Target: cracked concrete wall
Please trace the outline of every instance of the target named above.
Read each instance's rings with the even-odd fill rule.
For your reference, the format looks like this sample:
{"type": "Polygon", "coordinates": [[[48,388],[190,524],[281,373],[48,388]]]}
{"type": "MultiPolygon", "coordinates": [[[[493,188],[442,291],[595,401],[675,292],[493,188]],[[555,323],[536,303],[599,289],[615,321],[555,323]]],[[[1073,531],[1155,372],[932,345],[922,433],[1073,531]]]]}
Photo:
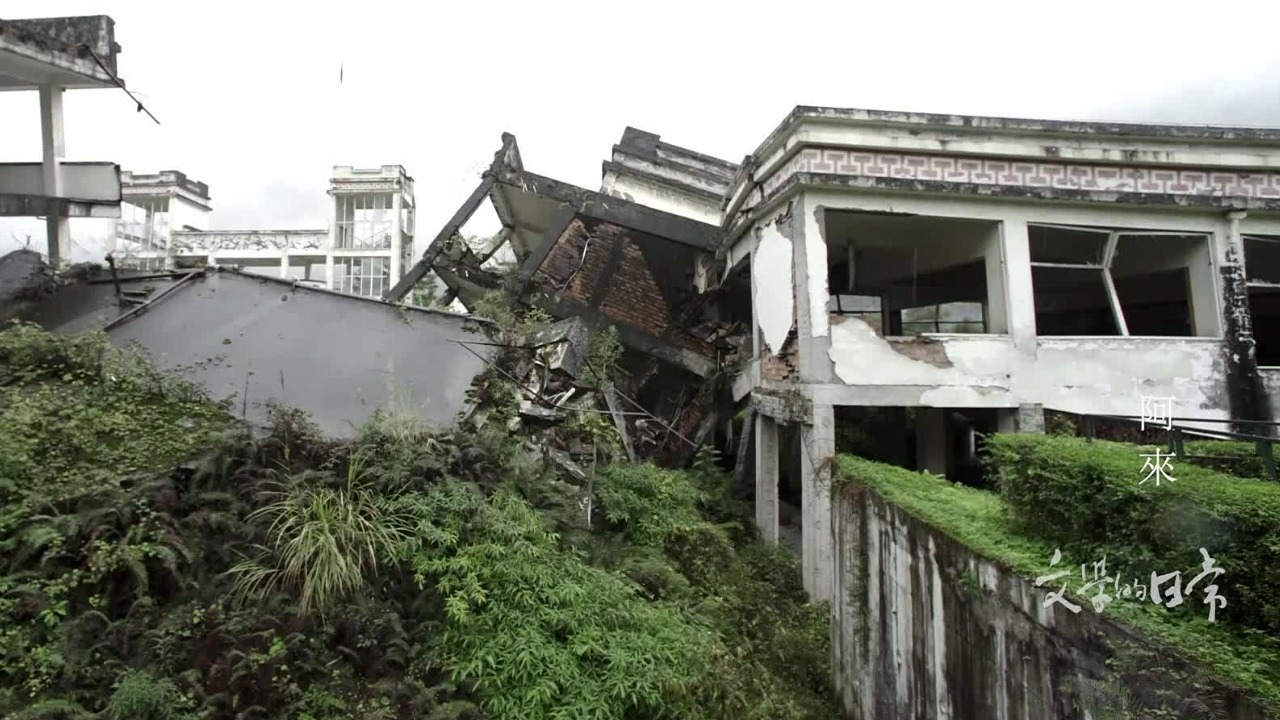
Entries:
{"type": "MultiPolygon", "coordinates": [[[[1179,338],[1131,337],[1037,338],[1029,261],[1027,222],[1145,230],[1154,229],[1207,234],[1214,240],[1211,248],[1197,251],[1197,263],[1212,259],[1218,267],[1235,269],[1227,253],[1231,231],[1221,213],[1179,217],[1146,209],[1017,205],[997,200],[966,198],[929,198],[809,191],[792,204],[806,221],[796,244],[823,237],[819,219],[824,208],[990,220],[1002,223],[985,242],[992,326],[1007,330],[1006,334],[943,336],[922,340],[877,337],[865,323],[853,318],[830,317],[826,336],[800,337],[803,381],[828,385],[815,390],[815,399],[849,405],[905,405],[1014,408],[1026,403],[1083,413],[1136,415],[1141,396],[1172,396],[1183,412],[1218,419],[1230,418],[1233,406],[1229,366],[1232,357],[1221,337],[1179,338]]],[[[796,276],[807,283],[805,324],[819,330],[813,319],[816,298],[826,295],[826,274],[809,267],[808,257],[796,251],[796,276]]],[[[1211,272],[1193,272],[1192,283],[1198,285],[1198,301],[1212,287],[1215,298],[1230,287],[1224,278],[1215,286],[1211,272]]],[[[1196,325],[1210,331],[1219,302],[1195,303],[1196,325]]],[[[1275,221],[1253,215],[1241,222],[1259,229],[1275,221]]],[[[1244,322],[1240,309],[1223,313],[1237,326],[1244,322]]],[[[1248,398],[1236,398],[1235,405],[1248,404],[1248,398]]]]}
{"type": "MultiPolygon", "coordinates": [[[[833,500],[836,572],[832,630],[834,682],[847,715],[855,720],[910,718],[917,720],[1088,720],[1091,716],[1077,707],[1067,689],[1080,687],[1082,678],[1103,678],[1106,650],[1098,639],[1136,641],[1127,631],[1088,609],[1080,614],[1043,608],[1044,590],[976,553],[867,489],[845,488],[833,500]]],[[[1227,691],[1227,716],[1233,720],[1262,720],[1263,712],[1239,692],[1227,691]]]]}
{"type": "MultiPolygon", "coordinates": [[[[907,388],[912,396],[906,404],[937,407],[1014,407],[1031,402],[1074,413],[1138,415],[1141,396],[1174,397],[1178,411],[1213,418],[1226,419],[1230,412],[1220,341],[1206,338],[1038,338],[1032,357],[1019,352],[1010,337],[993,335],[947,336],[926,339],[880,338],[865,321],[851,318],[832,318],[830,353],[836,381],[865,388],[907,388]]],[[[901,405],[902,392],[885,393],[880,404],[874,392],[866,392],[860,404],[901,405]]]]}

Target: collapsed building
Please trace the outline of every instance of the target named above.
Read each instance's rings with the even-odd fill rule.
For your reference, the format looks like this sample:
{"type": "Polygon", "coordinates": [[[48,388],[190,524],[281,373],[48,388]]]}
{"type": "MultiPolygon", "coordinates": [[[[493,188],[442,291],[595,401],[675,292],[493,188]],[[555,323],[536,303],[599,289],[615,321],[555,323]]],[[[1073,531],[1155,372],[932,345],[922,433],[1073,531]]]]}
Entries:
{"type": "Polygon", "coordinates": [[[696,444],[713,438],[754,482],[757,519],[764,537],[777,541],[796,534],[808,591],[818,599],[831,596],[832,545],[826,479],[837,443],[881,460],[958,479],[975,465],[981,434],[998,430],[1043,431],[1045,409],[1088,415],[1136,415],[1143,397],[1170,398],[1181,421],[1266,421],[1275,416],[1280,378],[1275,332],[1280,286],[1280,130],[1062,122],[799,107],[739,166],[664,143],[656,135],[629,129],[605,166],[601,193],[572,187],[524,170],[514,138],[508,135],[481,183],[387,299],[399,299],[426,272],[434,270],[464,303],[493,290],[559,317],[615,326],[632,356],[627,388],[696,444]],[[505,228],[480,254],[454,241],[458,228],[487,197],[505,228]],[[510,245],[519,269],[504,275],[485,265],[503,245],[510,245]]]}
{"type": "MultiPolygon", "coordinates": [[[[173,367],[222,358],[190,371],[216,389],[245,392],[246,415],[279,400],[311,411],[332,431],[355,424],[394,393],[373,387],[390,377],[408,384],[423,416],[442,424],[468,411],[467,381],[494,365],[494,347],[473,335],[482,322],[466,315],[411,307],[404,302],[417,284],[434,274],[446,288],[442,301],[474,310],[497,296],[507,306],[539,309],[553,321],[522,336],[527,360],[519,364],[523,423],[542,432],[584,407],[610,418],[631,457],[680,464],[706,444],[720,448],[754,492],[757,522],[765,539],[792,543],[802,558],[806,588],[817,600],[831,597],[834,564],[828,489],[830,458],[839,449],[961,480],[974,465],[982,434],[996,430],[1043,431],[1045,410],[1092,415],[1134,415],[1143,397],[1171,398],[1182,421],[1263,421],[1277,414],[1280,367],[1276,333],[1280,284],[1280,130],[1058,122],[799,107],[743,162],[735,164],[665,143],[659,136],[628,128],[605,164],[600,191],[576,187],[525,169],[515,137],[507,134],[477,186],[380,302],[220,268],[127,277],[102,273],[29,302],[17,314],[56,327],[103,327],[120,343],[137,340],[173,367]],[[624,351],[612,386],[587,382],[586,347],[605,328],[614,328],[624,351]],[[503,226],[483,247],[461,240],[462,226],[487,202],[503,226]],[[320,364],[306,338],[321,326],[355,339],[328,342],[320,364]],[[98,293],[74,313],[51,299],[98,293]]],[[[566,468],[575,469],[573,449],[548,441],[566,468]]]]}

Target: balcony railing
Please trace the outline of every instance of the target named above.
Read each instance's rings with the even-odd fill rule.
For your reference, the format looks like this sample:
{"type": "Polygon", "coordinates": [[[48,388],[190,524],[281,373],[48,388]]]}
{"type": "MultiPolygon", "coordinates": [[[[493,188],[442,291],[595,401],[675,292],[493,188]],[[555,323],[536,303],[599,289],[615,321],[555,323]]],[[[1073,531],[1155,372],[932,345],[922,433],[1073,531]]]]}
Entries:
{"type": "Polygon", "coordinates": [[[327,230],[302,230],[298,231],[176,231],[171,233],[171,245],[175,254],[195,255],[228,251],[271,251],[312,250],[322,253],[327,249],[328,235],[327,230]]]}

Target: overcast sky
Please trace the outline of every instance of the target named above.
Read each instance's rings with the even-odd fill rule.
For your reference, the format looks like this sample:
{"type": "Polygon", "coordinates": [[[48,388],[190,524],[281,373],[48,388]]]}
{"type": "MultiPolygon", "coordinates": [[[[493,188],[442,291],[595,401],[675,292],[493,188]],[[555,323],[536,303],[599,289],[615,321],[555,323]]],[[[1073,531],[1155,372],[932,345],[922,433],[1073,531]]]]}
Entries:
{"type": "MultiPolygon", "coordinates": [[[[474,187],[506,130],[516,135],[528,169],[582,186],[598,188],[601,164],[627,124],[660,134],[665,141],[738,162],[797,104],[969,114],[1280,126],[1280,3],[1270,0],[1219,2],[1180,9],[1177,3],[1124,0],[896,3],[796,0],[778,4],[682,0],[648,0],[642,3],[493,1],[480,3],[367,0],[358,3],[222,0],[205,4],[164,0],[5,0],[2,18],[108,14],[116,20],[120,76],[162,123],[157,126],[119,90],[68,91],[65,99],[67,160],[116,162],[135,173],[174,168],[210,185],[215,230],[325,227],[327,179],[332,165],[403,164],[416,179],[419,251],[474,187]]],[[[0,92],[0,161],[35,161],[41,152],[37,94],[0,92]]],[[[43,250],[43,222],[0,220],[0,252],[30,232],[43,250]]],[[[101,258],[91,236],[101,226],[72,221],[77,260],[101,258]]]]}

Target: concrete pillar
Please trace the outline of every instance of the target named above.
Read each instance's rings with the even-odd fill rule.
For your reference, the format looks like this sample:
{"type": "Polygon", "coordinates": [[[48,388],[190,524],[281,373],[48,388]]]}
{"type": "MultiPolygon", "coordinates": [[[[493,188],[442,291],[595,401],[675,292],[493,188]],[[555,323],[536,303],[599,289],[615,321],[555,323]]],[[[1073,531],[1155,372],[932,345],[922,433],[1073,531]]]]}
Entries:
{"type": "Polygon", "coordinates": [[[801,381],[806,383],[827,382],[831,380],[829,320],[827,305],[829,299],[827,250],[823,227],[820,221],[821,211],[811,197],[801,195],[791,205],[790,229],[793,251],[793,283],[795,299],[798,369],[801,381]]]}
{"type": "Polygon", "coordinates": [[[1215,270],[1211,236],[1208,242],[1196,245],[1186,254],[1185,263],[1188,269],[1188,280],[1192,319],[1192,330],[1194,335],[1201,337],[1221,337],[1221,323],[1220,298],[1215,270]]]}
{"type": "MultiPolygon", "coordinates": [[[[1228,400],[1232,420],[1270,420],[1270,406],[1265,388],[1258,370],[1251,312],[1248,303],[1247,275],[1240,223],[1248,214],[1243,209],[1226,212],[1224,232],[1216,233],[1223,300],[1224,360],[1228,400]]],[[[1241,424],[1231,428],[1237,433],[1256,433],[1257,428],[1241,424]]]]}
{"type": "Polygon", "coordinates": [[[390,274],[389,281],[392,286],[401,279],[403,270],[404,240],[401,216],[403,205],[403,189],[400,181],[397,181],[393,199],[393,214],[391,243],[390,274]]]}
{"type": "Polygon", "coordinates": [[[985,306],[985,326],[988,333],[1003,334],[1009,332],[1009,321],[1007,287],[1004,258],[1005,254],[1002,240],[1003,234],[998,223],[987,235],[983,244],[985,273],[987,286],[987,302],[985,306]]]}
{"type": "Polygon", "coordinates": [[[280,260],[280,277],[283,279],[289,279],[290,263],[289,255],[283,254],[280,260]]]}
{"type": "MultiPolygon", "coordinates": [[[[42,177],[44,195],[53,198],[66,198],[62,165],[65,152],[63,121],[63,87],[42,85],[39,90],[43,153],[42,177]]],[[[57,268],[70,264],[71,244],[68,219],[64,214],[66,210],[60,202],[55,202],[52,207],[57,213],[50,213],[46,219],[47,249],[50,265],[57,268]]]]}
{"type": "Polygon", "coordinates": [[[1010,433],[1015,432],[1038,433],[1043,434],[1045,430],[1045,418],[1043,404],[1023,404],[1016,408],[1001,409],[997,410],[997,428],[999,432],[1010,433]]]}
{"type": "Polygon", "coordinates": [[[1005,312],[1009,335],[1018,352],[1034,356],[1036,348],[1036,327],[1034,297],[1031,268],[1028,228],[1024,219],[1012,218],[1001,223],[1004,281],[1006,296],[1005,312]]]}
{"type": "Polygon", "coordinates": [[[802,563],[804,587],[814,602],[831,601],[835,569],[834,541],[832,530],[831,482],[835,450],[834,406],[814,404],[811,423],[804,425],[801,430],[801,504],[802,526],[802,563]]]}
{"type": "Polygon", "coordinates": [[[774,419],[757,413],[755,420],[755,445],[756,521],[763,539],[770,543],[777,543],[779,536],[779,448],[778,425],[774,419]]]}
{"type": "Polygon", "coordinates": [[[334,251],[337,242],[338,224],[341,219],[340,212],[341,196],[330,190],[331,204],[330,213],[331,217],[325,262],[325,284],[328,289],[335,290],[334,277],[334,251]]]}
{"type": "Polygon", "coordinates": [[[918,407],[915,414],[916,469],[945,477],[947,473],[948,463],[947,441],[948,437],[946,410],[940,408],[918,407]]]}

